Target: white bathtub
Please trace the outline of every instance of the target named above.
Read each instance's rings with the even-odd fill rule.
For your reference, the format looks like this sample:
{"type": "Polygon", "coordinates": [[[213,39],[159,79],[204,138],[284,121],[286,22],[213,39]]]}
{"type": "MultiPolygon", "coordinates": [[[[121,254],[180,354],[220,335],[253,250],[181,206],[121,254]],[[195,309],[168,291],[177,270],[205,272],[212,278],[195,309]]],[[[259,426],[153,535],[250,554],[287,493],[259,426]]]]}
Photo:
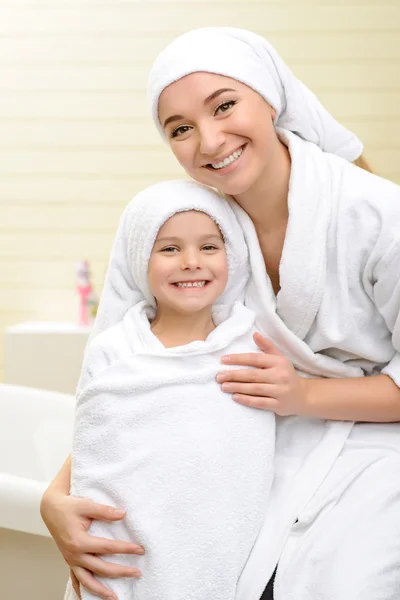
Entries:
{"type": "Polygon", "coordinates": [[[39,507],[41,497],[49,482],[59,470],[71,449],[74,408],[74,396],[30,388],[0,384],[0,600],[62,600],[68,569],[40,518],[39,507]]]}

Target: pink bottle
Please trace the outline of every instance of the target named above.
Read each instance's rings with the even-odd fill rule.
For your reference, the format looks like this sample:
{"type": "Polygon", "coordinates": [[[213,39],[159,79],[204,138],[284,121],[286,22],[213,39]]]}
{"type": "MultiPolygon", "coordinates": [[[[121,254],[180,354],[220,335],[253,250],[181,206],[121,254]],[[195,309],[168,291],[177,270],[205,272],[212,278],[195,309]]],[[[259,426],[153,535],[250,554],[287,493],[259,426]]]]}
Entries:
{"type": "Polygon", "coordinates": [[[88,261],[83,261],[78,263],[77,272],[77,289],[80,299],[79,321],[79,325],[84,326],[90,325],[89,306],[89,300],[93,291],[90,279],[90,270],[88,261]]]}

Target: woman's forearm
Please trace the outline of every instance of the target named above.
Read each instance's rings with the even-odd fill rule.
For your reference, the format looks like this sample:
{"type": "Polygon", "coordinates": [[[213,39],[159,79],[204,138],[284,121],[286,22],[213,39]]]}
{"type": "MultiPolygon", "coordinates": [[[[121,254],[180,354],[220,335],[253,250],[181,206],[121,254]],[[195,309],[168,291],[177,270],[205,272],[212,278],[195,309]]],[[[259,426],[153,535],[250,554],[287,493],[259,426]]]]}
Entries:
{"type": "Polygon", "coordinates": [[[71,455],[67,459],[53,480],[50,484],[45,493],[50,490],[58,491],[66,495],[70,493],[71,471],[71,455]]]}
{"type": "Polygon", "coordinates": [[[388,375],[377,375],[363,378],[333,379],[306,379],[307,399],[307,416],[324,419],[366,422],[395,422],[400,421],[400,389],[388,375]]]}
{"type": "Polygon", "coordinates": [[[57,474],[44,493],[41,500],[40,509],[41,516],[47,527],[50,529],[49,520],[49,515],[51,515],[53,507],[56,502],[57,495],[61,495],[65,496],[69,495],[70,490],[71,470],[71,456],[69,456],[57,474]]]}

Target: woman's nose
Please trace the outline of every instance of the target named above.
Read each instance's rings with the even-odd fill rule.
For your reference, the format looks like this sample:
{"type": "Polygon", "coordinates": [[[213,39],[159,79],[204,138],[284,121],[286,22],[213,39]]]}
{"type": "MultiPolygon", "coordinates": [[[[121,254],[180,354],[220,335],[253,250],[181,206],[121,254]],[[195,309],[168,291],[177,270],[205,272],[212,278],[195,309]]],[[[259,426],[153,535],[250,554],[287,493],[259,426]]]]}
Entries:
{"type": "Polygon", "coordinates": [[[223,145],[225,141],[225,135],[219,128],[215,123],[210,125],[204,126],[199,130],[199,150],[202,155],[211,156],[215,156],[223,145]]]}

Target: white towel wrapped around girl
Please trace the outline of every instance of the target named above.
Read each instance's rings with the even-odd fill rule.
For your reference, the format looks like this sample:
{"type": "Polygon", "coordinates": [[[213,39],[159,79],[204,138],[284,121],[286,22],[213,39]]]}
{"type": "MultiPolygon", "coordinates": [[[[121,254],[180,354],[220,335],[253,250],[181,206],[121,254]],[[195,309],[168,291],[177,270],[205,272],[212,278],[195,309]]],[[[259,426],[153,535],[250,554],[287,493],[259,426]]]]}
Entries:
{"type": "MultiPolygon", "coordinates": [[[[133,304],[121,321],[96,337],[88,347],[78,393],[72,460],[71,494],[126,509],[127,517],[119,523],[92,522],[90,534],[140,543],[146,550],[145,556],[108,557],[112,561],[141,568],[141,579],[110,579],[104,582],[122,600],[234,600],[237,582],[263,523],[273,476],[273,458],[275,438],[275,414],[235,404],[231,395],[223,392],[215,379],[221,368],[220,358],[223,354],[258,350],[252,338],[255,314],[240,302],[248,277],[248,256],[243,234],[229,203],[212,190],[191,182],[168,182],[153,186],[138,195],[128,206],[123,217],[127,259],[142,301],[133,304]],[[155,301],[148,279],[148,266],[154,243],[161,227],[176,213],[193,210],[208,214],[218,226],[224,241],[228,275],[225,291],[212,306],[207,307],[216,326],[206,339],[175,347],[165,347],[151,330],[151,324],[162,304],[155,301]]],[[[211,293],[204,288],[189,290],[177,287],[176,282],[166,290],[173,300],[180,295],[186,304],[211,293]]],[[[182,267],[180,280],[207,277],[206,267],[195,265],[182,267]]],[[[96,597],[81,587],[83,600],[96,597]]]]}

